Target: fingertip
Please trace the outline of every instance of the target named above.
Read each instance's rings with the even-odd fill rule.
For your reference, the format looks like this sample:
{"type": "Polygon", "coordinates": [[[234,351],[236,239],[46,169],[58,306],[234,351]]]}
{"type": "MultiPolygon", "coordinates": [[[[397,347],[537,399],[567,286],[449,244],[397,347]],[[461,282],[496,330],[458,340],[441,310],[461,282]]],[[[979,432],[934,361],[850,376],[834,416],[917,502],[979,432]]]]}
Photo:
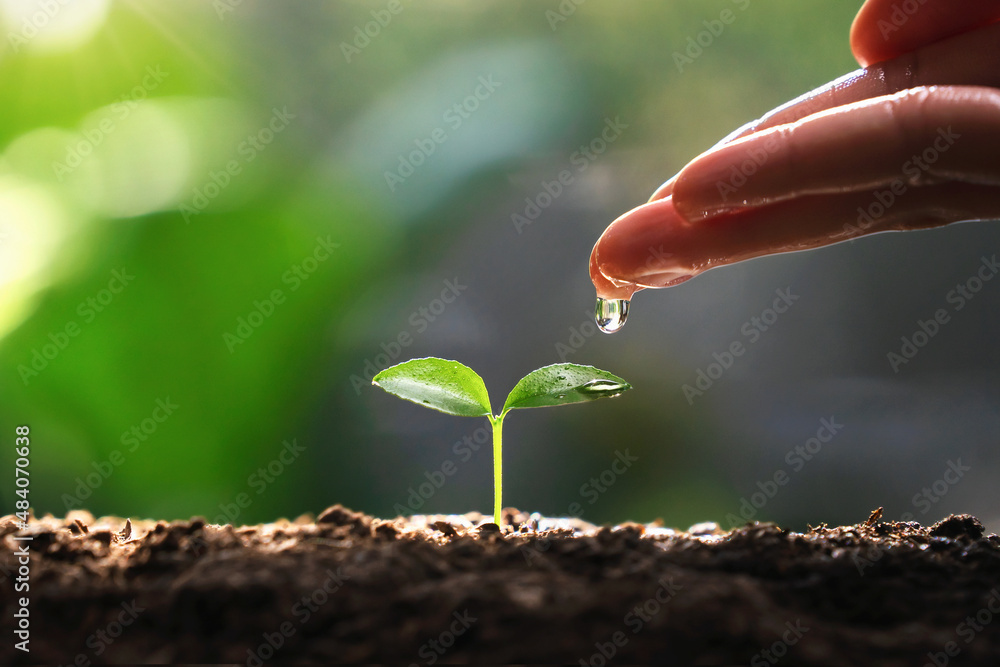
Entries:
{"type": "Polygon", "coordinates": [[[634,285],[625,285],[617,284],[601,271],[599,259],[599,246],[602,244],[600,239],[595,245],[591,253],[589,270],[590,276],[598,297],[605,299],[623,299],[628,300],[636,290],[634,285]]]}
{"type": "Polygon", "coordinates": [[[873,11],[871,2],[866,2],[861,8],[852,22],[849,33],[849,42],[852,53],[861,67],[867,67],[879,61],[872,58],[872,52],[870,35],[871,27],[877,22],[871,19],[873,11]]]}
{"type": "Polygon", "coordinates": [[[693,197],[688,196],[693,190],[693,180],[689,177],[684,177],[684,171],[675,185],[673,195],[673,202],[676,212],[685,220],[689,222],[696,223],[708,219],[711,215],[710,211],[705,208],[703,204],[699,202],[693,197]]]}
{"type": "Polygon", "coordinates": [[[622,215],[607,228],[595,246],[591,259],[591,274],[600,295],[603,286],[635,290],[642,287],[661,287],[690,277],[690,269],[681,259],[689,225],[678,215],[670,196],[644,204],[622,215]]]}
{"type": "Polygon", "coordinates": [[[647,202],[648,203],[661,200],[672,195],[675,182],[676,182],[677,176],[675,175],[657,188],[647,202]]]}
{"type": "Polygon", "coordinates": [[[850,32],[850,43],[852,52],[860,65],[866,67],[892,59],[942,40],[982,27],[1000,20],[1000,3],[977,0],[927,0],[909,5],[893,0],[867,0],[854,19],[850,32]]]}

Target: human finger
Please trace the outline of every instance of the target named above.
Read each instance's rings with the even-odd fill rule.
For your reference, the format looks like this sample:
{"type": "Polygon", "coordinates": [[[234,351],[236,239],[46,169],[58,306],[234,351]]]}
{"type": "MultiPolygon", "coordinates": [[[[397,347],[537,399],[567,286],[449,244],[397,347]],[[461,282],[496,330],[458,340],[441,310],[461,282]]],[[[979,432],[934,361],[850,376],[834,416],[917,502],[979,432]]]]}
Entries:
{"type": "Polygon", "coordinates": [[[1000,218],[1000,187],[966,182],[950,182],[933,185],[872,192],[855,191],[807,196],[763,206],[734,211],[699,224],[686,221],[673,206],[672,197],[642,205],[614,220],[595,245],[591,257],[591,275],[599,296],[610,299],[628,299],[636,290],[674,286],[709,269],[766,255],[817,248],[878,232],[925,229],[965,220],[984,220],[1000,218]]]}
{"type": "Polygon", "coordinates": [[[995,159],[1000,152],[1000,90],[992,88],[947,86],[919,88],[840,107],[739,139],[695,159],[680,172],[673,189],[675,207],[689,220],[701,220],[734,208],[762,205],[805,195],[871,189],[901,178],[912,186],[945,180],[1000,184],[1000,163],[995,159]]]}
{"type": "MultiPolygon", "coordinates": [[[[1000,87],[1000,22],[936,43],[894,59],[855,71],[780,106],[728,135],[711,148],[710,152],[751,134],[798,121],[808,116],[839,107],[921,86],[951,85],[1000,87]]],[[[654,201],[672,195],[676,181],[675,175],[655,191],[649,201],[654,201]]]]}
{"type": "Polygon", "coordinates": [[[851,27],[850,38],[851,49],[859,63],[863,67],[895,58],[933,43],[1000,20],[1000,0],[867,0],[857,15],[851,27]]]}

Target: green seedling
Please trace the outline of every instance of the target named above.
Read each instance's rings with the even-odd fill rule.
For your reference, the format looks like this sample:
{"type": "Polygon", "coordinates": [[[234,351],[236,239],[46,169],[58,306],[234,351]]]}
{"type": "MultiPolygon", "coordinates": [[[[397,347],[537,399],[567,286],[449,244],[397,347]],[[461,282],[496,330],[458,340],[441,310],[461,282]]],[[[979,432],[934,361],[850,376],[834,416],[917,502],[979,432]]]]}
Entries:
{"type": "Polygon", "coordinates": [[[406,361],[382,371],[373,378],[373,384],[396,396],[448,414],[466,417],[485,417],[491,422],[493,437],[494,490],[494,522],[501,526],[502,490],[502,427],[505,416],[513,409],[558,406],[617,396],[632,387],[623,379],[605,371],[589,366],[564,363],[547,366],[536,370],[521,379],[511,391],[498,415],[493,415],[488,393],[482,378],[470,368],[456,361],[430,357],[406,361]]]}

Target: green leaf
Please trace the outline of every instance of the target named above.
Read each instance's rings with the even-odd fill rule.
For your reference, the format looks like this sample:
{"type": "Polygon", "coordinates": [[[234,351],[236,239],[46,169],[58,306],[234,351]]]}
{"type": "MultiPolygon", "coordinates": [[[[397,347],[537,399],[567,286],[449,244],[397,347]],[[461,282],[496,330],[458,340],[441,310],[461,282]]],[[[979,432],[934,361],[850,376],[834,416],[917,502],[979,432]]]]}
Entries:
{"type": "Polygon", "coordinates": [[[488,394],[482,378],[468,367],[456,361],[430,357],[410,360],[384,370],[376,375],[372,382],[386,391],[402,398],[448,414],[460,416],[492,416],[488,394]]]}
{"type": "Polygon", "coordinates": [[[512,409],[554,406],[576,403],[617,396],[631,388],[630,384],[618,376],[591,366],[564,363],[547,366],[530,373],[519,381],[508,396],[501,414],[512,409]]]}

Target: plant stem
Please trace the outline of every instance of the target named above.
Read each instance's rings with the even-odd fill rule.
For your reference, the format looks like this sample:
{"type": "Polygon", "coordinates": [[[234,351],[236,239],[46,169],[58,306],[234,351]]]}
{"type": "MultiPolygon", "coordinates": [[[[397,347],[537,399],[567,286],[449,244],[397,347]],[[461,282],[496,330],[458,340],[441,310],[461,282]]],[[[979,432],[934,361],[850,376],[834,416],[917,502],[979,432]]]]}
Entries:
{"type": "Polygon", "coordinates": [[[492,425],[493,437],[494,491],[494,521],[498,526],[502,526],[502,518],[501,514],[502,504],[502,426],[504,414],[490,419],[492,425]]]}

